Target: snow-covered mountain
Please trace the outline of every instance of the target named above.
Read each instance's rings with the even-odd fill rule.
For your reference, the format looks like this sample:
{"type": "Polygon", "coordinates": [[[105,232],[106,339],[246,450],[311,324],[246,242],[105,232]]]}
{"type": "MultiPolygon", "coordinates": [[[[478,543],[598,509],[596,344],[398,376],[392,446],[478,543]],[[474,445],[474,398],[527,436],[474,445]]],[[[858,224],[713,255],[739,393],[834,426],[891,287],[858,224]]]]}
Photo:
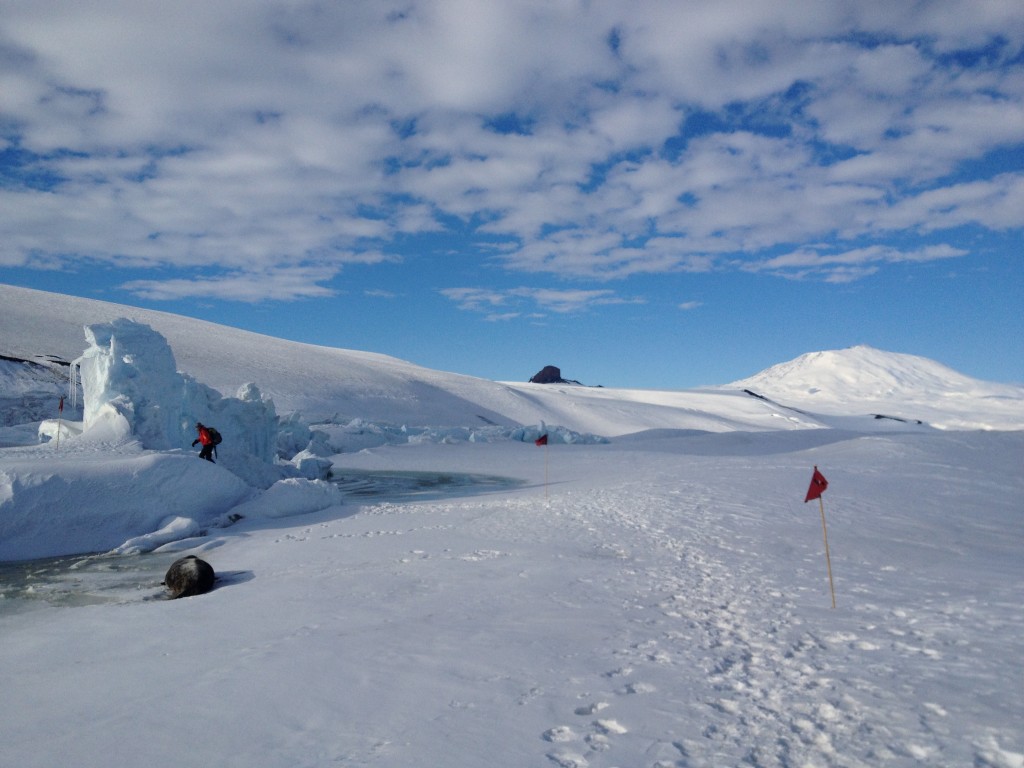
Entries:
{"type": "Polygon", "coordinates": [[[734,383],[734,385],[759,389],[774,395],[797,399],[817,398],[838,403],[852,400],[918,396],[922,393],[965,394],[977,391],[983,396],[1001,389],[1006,392],[1012,388],[984,382],[965,376],[948,367],[926,358],[907,354],[881,351],[865,345],[860,345],[848,349],[807,353],[793,360],[773,366],[753,376],[734,383]]]}
{"type": "Polygon", "coordinates": [[[1024,387],[974,379],[932,360],[914,355],[883,351],[862,345],[847,349],[807,353],[791,361],[773,366],[751,377],[735,382],[730,386],[751,390],[777,401],[795,405],[816,413],[833,415],[870,412],[878,415],[923,421],[937,427],[957,429],[1024,429],[1024,387]]]}

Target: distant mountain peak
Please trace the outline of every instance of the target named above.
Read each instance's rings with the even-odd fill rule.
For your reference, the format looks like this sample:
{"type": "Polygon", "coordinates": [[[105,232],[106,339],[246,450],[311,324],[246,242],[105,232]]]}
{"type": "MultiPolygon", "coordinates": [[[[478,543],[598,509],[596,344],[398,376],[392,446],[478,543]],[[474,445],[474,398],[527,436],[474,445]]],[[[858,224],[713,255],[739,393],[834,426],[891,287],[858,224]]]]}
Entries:
{"type": "Polygon", "coordinates": [[[808,398],[833,402],[891,399],[927,400],[932,395],[967,394],[998,385],[971,378],[935,361],[915,355],[880,350],[867,345],[857,345],[850,348],[807,353],[793,360],[775,365],[751,377],[735,382],[731,385],[767,394],[777,398],[795,399],[806,402],[808,398]]]}

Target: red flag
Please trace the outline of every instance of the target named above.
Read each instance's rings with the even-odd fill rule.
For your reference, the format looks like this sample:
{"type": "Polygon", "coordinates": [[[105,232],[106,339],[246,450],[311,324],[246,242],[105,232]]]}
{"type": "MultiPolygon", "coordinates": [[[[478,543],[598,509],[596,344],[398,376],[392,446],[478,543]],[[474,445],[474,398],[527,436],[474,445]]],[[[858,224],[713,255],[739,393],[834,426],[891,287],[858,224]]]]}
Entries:
{"type": "Polygon", "coordinates": [[[60,397],[59,406],[59,413],[62,413],[64,405],[64,396],[60,397]]]}
{"type": "Polygon", "coordinates": [[[535,441],[535,445],[539,446],[543,446],[548,444],[548,435],[544,434],[535,441]]]}
{"type": "Polygon", "coordinates": [[[805,503],[811,500],[819,498],[828,486],[828,482],[815,465],[810,485],[805,499],[805,503]]]}

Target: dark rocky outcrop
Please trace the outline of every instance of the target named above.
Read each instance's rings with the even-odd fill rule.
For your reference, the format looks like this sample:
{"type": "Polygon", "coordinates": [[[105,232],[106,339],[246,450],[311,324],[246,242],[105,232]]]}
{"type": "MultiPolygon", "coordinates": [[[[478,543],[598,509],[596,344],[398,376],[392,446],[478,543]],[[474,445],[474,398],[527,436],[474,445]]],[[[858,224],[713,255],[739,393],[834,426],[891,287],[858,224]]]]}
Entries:
{"type": "Polygon", "coordinates": [[[543,368],[529,380],[530,383],[547,384],[581,384],[578,381],[563,379],[559,368],[555,366],[549,365],[543,368]]]}

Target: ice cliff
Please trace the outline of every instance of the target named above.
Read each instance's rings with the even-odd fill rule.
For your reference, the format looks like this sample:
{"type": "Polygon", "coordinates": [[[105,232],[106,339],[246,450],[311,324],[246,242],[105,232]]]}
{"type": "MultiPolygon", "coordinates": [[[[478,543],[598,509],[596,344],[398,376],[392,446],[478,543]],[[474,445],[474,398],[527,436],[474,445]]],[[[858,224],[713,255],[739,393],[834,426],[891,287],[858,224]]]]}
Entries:
{"type": "Polygon", "coordinates": [[[196,436],[195,423],[200,422],[215,426],[225,438],[218,450],[218,461],[250,482],[259,481],[253,475],[259,464],[274,464],[278,421],[273,402],[263,397],[255,384],[243,384],[235,397],[224,397],[214,389],[177,370],[173,353],[165,338],[145,324],[126,319],[118,319],[108,323],[86,326],[85,333],[88,348],[73,364],[80,372],[83,394],[83,438],[101,431],[108,439],[111,435],[132,436],[147,450],[189,449],[196,436]]]}

